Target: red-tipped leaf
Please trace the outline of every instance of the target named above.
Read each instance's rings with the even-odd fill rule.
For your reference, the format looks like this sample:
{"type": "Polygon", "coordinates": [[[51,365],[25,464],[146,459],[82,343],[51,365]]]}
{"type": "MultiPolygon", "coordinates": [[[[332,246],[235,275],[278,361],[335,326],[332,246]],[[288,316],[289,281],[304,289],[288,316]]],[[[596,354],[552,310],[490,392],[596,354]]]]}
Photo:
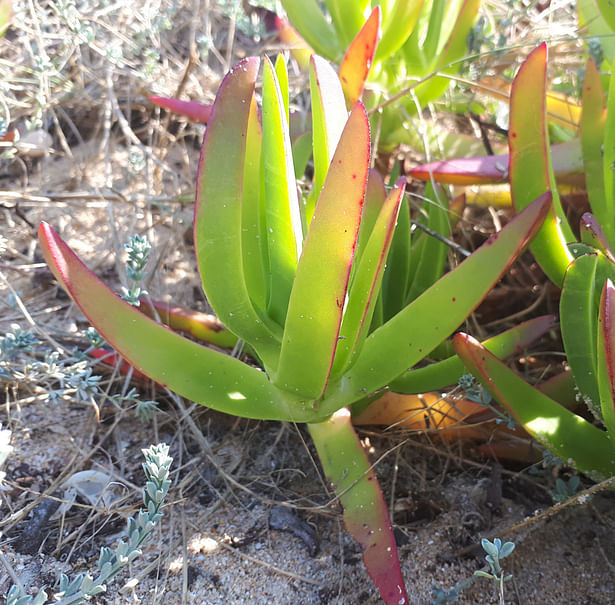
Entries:
{"type": "Polygon", "coordinates": [[[615,454],[609,435],[581,417],[571,412],[528,384],[488,351],[476,340],[465,334],[457,334],[453,340],[454,348],[470,372],[476,376],[493,397],[497,399],[529,433],[542,442],[545,447],[565,461],[573,460],[579,469],[597,479],[602,479],[615,475],[615,454]]]}
{"type": "Polygon", "coordinates": [[[347,122],[332,160],[305,242],[291,293],[280,355],[279,370],[273,379],[276,386],[315,401],[322,395],[328,380],[337,343],[365,191],[370,157],[369,124],[365,108],[358,102],[347,122]]]}
{"type": "MultiPolygon", "coordinates": [[[[509,180],[508,168],[509,164],[509,154],[496,155],[467,158],[456,158],[448,160],[436,161],[418,166],[410,170],[410,175],[414,178],[425,181],[434,180],[440,183],[464,186],[503,183],[509,180]]],[[[551,153],[554,173],[558,183],[577,184],[583,184],[583,159],[580,140],[574,140],[552,146],[551,153]]]]}
{"type": "Polygon", "coordinates": [[[175,98],[171,98],[155,96],[150,96],[150,101],[160,107],[174,113],[185,116],[193,121],[206,124],[210,118],[213,105],[209,104],[203,104],[193,101],[183,101],[175,98]]]}
{"type": "Polygon", "coordinates": [[[547,44],[541,44],[528,57],[521,67],[512,85],[510,103],[509,149],[510,154],[509,169],[513,205],[518,213],[540,195],[549,190],[553,191],[553,205],[540,231],[532,243],[531,249],[546,274],[556,285],[561,286],[567,267],[573,258],[566,245],[575,239],[564,214],[555,188],[550,160],[550,152],[547,128],[546,103],[547,44]]]}
{"type": "Polygon", "coordinates": [[[288,403],[270,383],[265,373],[247,365],[234,358],[204,347],[180,336],[161,324],[155,322],[116,295],[87,268],[49,225],[41,223],[39,230],[39,240],[44,257],[55,276],[77,304],[87,318],[109,344],[138,371],[187,398],[223,412],[249,418],[289,420],[313,419],[299,409],[289,409],[288,403]]]}
{"type": "Polygon", "coordinates": [[[348,107],[352,107],[360,98],[371,68],[378,41],[380,29],[381,14],[380,7],[376,6],[354,39],[346,52],[339,69],[339,78],[341,82],[348,107]]]}
{"type": "Polygon", "coordinates": [[[602,418],[611,435],[615,439],[615,305],[615,288],[612,281],[608,279],[603,287],[600,303],[598,343],[598,378],[602,418]]]}
{"type": "Polygon", "coordinates": [[[376,477],[359,439],[352,426],[350,413],[346,407],[334,414],[328,421],[308,426],[324,470],[344,509],[344,520],[347,530],[362,548],[365,566],[386,605],[406,605],[408,601],[399,563],[395,538],[386,503],[376,477]]]}
{"type": "Polygon", "coordinates": [[[244,237],[242,222],[243,213],[242,204],[247,131],[259,61],[255,58],[248,58],[236,65],[225,77],[218,91],[202,147],[197,183],[194,223],[194,240],[199,272],[208,301],[218,316],[231,331],[251,344],[268,369],[276,367],[279,350],[279,342],[273,322],[265,323],[266,319],[255,307],[247,286],[242,248],[244,237]]]}

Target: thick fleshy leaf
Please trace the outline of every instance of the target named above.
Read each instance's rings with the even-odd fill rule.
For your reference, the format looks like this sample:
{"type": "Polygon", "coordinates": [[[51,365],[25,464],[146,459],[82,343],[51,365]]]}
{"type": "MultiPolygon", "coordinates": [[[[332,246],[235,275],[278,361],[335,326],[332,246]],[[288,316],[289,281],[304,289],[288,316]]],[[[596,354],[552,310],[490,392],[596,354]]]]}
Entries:
{"type": "Polygon", "coordinates": [[[136,370],[118,354],[105,348],[96,348],[87,352],[88,355],[96,359],[107,366],[117,369],[121,374],[126,375],[132,370],[131,380],[148,380],[147,376],[136,370]]]}
{"type": "Polygon", "coordinates": [[[549,210],[551,199],[549,194],[545,194],[523,211],[468,258],[385,324],[373,332],[368,337],[356,362],[340,380],[333,383],[321,405],[323,411],[338,409],[342,401],[346,405],[363,398],[386,385],[412,367],[452,333],[474,309],[536,233],[549,210]]]}
{"type": "Polygon", "coordinates": [[[439,61],[438,68],[444,68],[452,62],[457,60],[462,57],[467,53],[467,35],[476,18],[480,4],[480,0],[464,0],[456,16],[452,13],[448,18],[455,18],[454,25],[445,46],[441,52],[439,61]]]}
{"type": "Polygon", "coordinates": [[[360,98],[371,68],[378,41],[380,26],[380,7],[376,6],[367,20],[350,45],[340,65],[339,76],[348,107],[351,108],[360,98]]]}
{"type": "Polygon", "coordinates": [[[150,96],[150,101],[155,104],[167,110],[177,114],[183,115],[193,121],[206,124],[209,120],[213,105],[209,104],[203,104],[193,101],[183,101],[175,98],[171,98],[155,96],[150,96]]]}
{"type": "Polygon", "coordinates": [[[613,32],[615,30],[615,7],[610,0],[596,0],[596,3],[599,9],[602,16],[613,32]]]}
{"type": "Polygon", "coordinates": [[[199,164],[194,224],[194,241],[199,271],[207,298],[215,312],[231,331],[251,344],[267,368],[275,367],[279,350],[279,341],[273,331],[274,327],[266,324],[263,316],[255,309],[247,288],[242,255],[242,202],[246,136],[253,92],[259,64],[258,59],[249,58],[236,65],[224,79],[219,89],[205,136],[199,164]]]}
{"type": "MultiPolygon", "coordinates": [[[[329,166],[348,116],[343,93],[339,78],[329,63],[316,55],[312,55],[310,62],[310,85],[312,109],[313,154],[314,164],[314,174],[312,199],[314,204],[318,198],[326,178],[329,166]]],[[[311,220],[314,206],[306,208],[306,217],[308,225],[311,220]]]]}
{"type": "Polygon", "coordinates": [[[437,182],[445,184],[462,185],[462,186],[505,182],[508,178],[508,155],[492,155],[488,156],[469,158],[456,158],[448,160],[436,161],[418,166],[410,170],[410,175],[414,178],[429,182],[432,178],[437,182]]]}
{"type": "Polygon", "coordinates": [[[598,69],[592,60],[588,58],[583,85],[583,110],[581,122],[581,138],[587,193],[593,213],[601,224],[613,223],[612,192],[608,201],[605,189],[605,181],[603,167],[603,153],[602,146],[605,141],[606,109],[606,102],[598,69]]]}
{"type": "Polygon", "coordinates": [[[388,391],[374,401],[364,410],[359,414],[353,414],[353,424],[360,426],[372,425],[387,426],[412,430],[431,430],[435,431],[453,426],[458,428],[461,422],[470,415],[480,410],[484,411],[484,406],[468,400],[448,400],[440,394],[429,392],[418,394],[405,394],[388,391]]]}
{"type": "Polygon", "coordinates": [[[510,186],[507,184],[493,184],[489,185],[474,185],[466,187],[454,187],[453,194],[463,194],[465,205],[470,206],[477,206],[499,208],[512,208],[512,202],[510,192],[510,186]]]}
{"type": "MultiPolygon", "coordinates": [[[[439,55],[433,69],[444,74],[452,74],[458,71],[460,65],[455,63],[467,54],[467,38],[477,16],[480,5],[480,0],[463,0],[463,3],[457,15],[454,26],[446,43],[439,55]]],[[[450,79],[436,76],[428,81],[417,91],[423,103],[427,102],[439,97],[450,85],[450,79]]]]}
{"type": "Polygon", "coordinates": [[[336,30],[341,47],[345,48],[349,46],[365,22],[366,13],[371,0],[325,0],[326,5],[336,30]]]}
{"type": "Polygon", "coordinates": [[[11,22],[12,16],[12,7],[11,0],[0,0],[0,38],[4,36],[11,22]]]}
{"type": "Polygon", "coordinates": [[[615,278],[615,266],[600,253],[581,255],[571,263],[564,279],[560,302],[561,333],[569,365],[578,388],[590,408],[600,417],[600,395],[598,385],[598,369],[597,346],[599,301],[603,286],[608,278],[615,278]]]}
{"type": "Polygon", "coordinates": [[[375,169],[371,169],[369,173],[365,199],[363,207],[360,228],[355,251],[355,260],[352,266],[356,266],[368,241],[374,226],[383,206],[386,196],[386,192],[383,179],[375,169]]]}
{"type": "Polygon", "coordinates": [[[383,319],[385,323],[406,305],[406,293],[409,286],[411,258],[411,232],[410,209],[408,199],[403,199],[399,210],[397,221],[386,264],[387,269],[384,273],[381,294],[383,319]]]}
{"type": "Polygon", "coordinates": [[[116,295],[90,272],[50,226],[43,222],[39,229],[39,241],[46,260],[59,282],[69,293],[87,318],[109,344],[138,371],[179,394],[201,404],[226,413],[248,418],[297,421],[313,420],[314,415],[290,404],[269,381],[265,373],[247,365],[232,357],[207,348],[180,336],[161,324],[155,322],[116,295]]]}
{"type": "Polygon", "coordinates": [[[406,183],[405,178],[401,177],[387,197],[377,219],[353,277],[338,339],[332,376],[340,374],[360,348],[367,335],[381,284],[385,265],[406,183]]]}
{"type": "Polygon", "coordinates": [[[565,407],[572,410],[578,406],[576,385],[569,367],[568,369],[540,383],[537,387],[541,392],[565,407]]]}
{"type": "Polygon", "coordinates": [[[309,45],[290,24],[286,19],[281,18],[271,11],[265,12],[265,21],[269,30],[276,31],[280,40],[283,44],[285,49],[289,50],[294,58],[302,69],[307,71],[309,67],[309,60],[313,52],[309,45]]]}
{"type": "Polygon", "coordinates": [[[246,145],[244,165],[244,179],[242,191],[241,210],[243,271],[245,278],[248,294],[255,307],[262,310],[266,308],[270,283],[267,279],[268,255],[263,193],[261,185],[262,126],[259,117],[259,110],[256,99],[252,97],[246,133],[246,145]]]}
{"type": "Polygon", "coordinates": [[[280,0],[290,21],[300,34],[317,53],[331,60],[336,60],[341,53],[338,38],[332,25],[327,21],[316,0],[280,0]]]}
{"type": "MultiPolygon", "coordinates": [[[[441,240],[417,228],[413,237],[408,286],[405,295],[405,304],[410,303],[440,278],[444,272],[449,247],[441,240]]],[[[451,228],[449,217],[449,208],[448,197],[443,188],[438,185],[434,187],[431,183],[427,183],[421,211],[418,221],[434,232],[446,238],[450,238],[451,228]]]]}
{"type": "Polygon", "coordinates": [[[229,331],[216,316],[185,308],[171,303],[145,298],[141,298],[138,309],[150,317],[158,320],[175,331],[180,331],[186,333],[199,340],[223,348],[233,348],[237,343],[237,337],[229,331]]]}
{"type": "Polygon", "coordinates": [[[381,62],[385,60],[402,47],[410,35],[414,30],[424,4],[424,0],[416,0],[412,1],[402,0],[396,0],[391,6],[390,2],[387,11],[383,5],[382,24],[382,36],[376,52],[376,60],[381,62]]]}
{"type": "MultiPolygon", "coordinates": [[[[580,122],[582,109],[577,99],[557,91],[549,90],[546,94],[546,99],[547,115],[550,123],[570,129],[576,130],[580,122]]],[[[502,100],[508,103],[510,95],[511,84],[509,80],[498,76],[486,76],[479,81],[478,86],[481,91],[496,99],[502,100]]]]}
{"type": "Polygon", "coordinates": [[[282,343],[278,373],[274,373],[276,385],[309,399],[318,399],[324,390],[332,364],[342,317],[351,266],[360,220],[370,160],[369,125],[364,107],[359,102],[353,110],[344,129],[318,202],[299,263],[291,295],[282,343]]]}
{"type": "Polygon", "coordinates": [[[609,85],[608,98],[608,107],[604,124],[604,137],[600,149],[602,153],[604,184],[604,198],[592,200],[592,210],[603,227],[611,245],[615,246],[615,179],[613,175],[613,170],[615,163],[615,77],[611,76],[609,85]]]}
{"type": "Polygon", "coordinates": [[[465,192],[461,192],[461,193],[453,191],[453,195],[456,196],[449,202],[449,220],[451,225],[451,229],[454,229],[461,218],[465,209],[468,204],[467,197],[468,197],[465,192]]]}
{"type": "Polygon", "coordinates": [[[598,372],[598,379],[602,419],[611,436],[615,436],[615,288],[612,281],[608,279],[603,288],[600,301],[599,324],[597,344],[598,372]]]}
{"type": "MultiPolygon", "coordinates": [[[[602,66],[607,67],[615,54],[615,40],[613,36],[614,29],[610,27],[598,7],[598,4],[604,4],[605,0],[577,0],[576,4],[578,13],[578,20],[579,26],[588,37],[588,39],[595,38],[599,40],[604,53],[605,60],[607,64],[602,66]]],[[[610,1],[606,0],[606,3],[610,1]]]]}
{"type": "Polygon", "coordinates": [[[495,414],[481,404],[465,399],[444,398],[440,393],[403,394],[387,391],[374,401],[364,410],[358,414],[353,413],[352,421],[355,426],[381,426],[412,431],[428,432],[430,437],[441,440],[476,439],[498,441],[498,429],[505,428],[495,425],[495,414]]]}
{"type": "Polygon", "coordinates": [[[293,157],[293,161],[295,168],[295,178],[299,180],[303,179],[305,174],[308,163],[312,155],[312,135],[311,131],[307,131],[296,138],[292,145],[293,157]]]}
{"type": "MultiPolygon", "coordinates": [[[[433,0],[429,6],[428,13],[429,17],[422,45],[422,50],[424,54],[427,64],[431,65],[438,53],[439,48],[441,50],[444,43],[446,19],[451,13],[455,13],[459,8],[459,0],[433,0]],[[448,6],[449,10],[445,10],[448,6]]],[[[421,30],[419,22],[419,33],[421,30]]]]}
{"type": "MultiPolygon", "coordinates": [[[[429,181],[432,177],[436,182],[463,186],[501,183],[508,181],[508,174],[509,156],[505,154],[468,158],[458,158],[433,162],[415,167],[410,172],[411,177],[425,181],[429,181]]],[[[572,141],[551,146],[551,152],[554,174],[558,183],[583,184],[583,156],[579,138],[572,141]]]]}
{"type": "Polygon", "coordinates": [[[362,548],[364,564],[385,603],[389,605],[407,604],[408,600],[399,563],[395,539],[387,506],[373,469],[352,426],[350,412],[343,407],[326,422],[307,425],[313,439],[324,471],[343,507],[344,522],[349,533],[362,548]]]}
{"type": "Polygon", "coordinates": [[[262,167],[261,175],[265,204],[265,229],[268,248],[268,268],[270,283],[268,289],[269,298],[267,308],[268,315],[280,326],[284,325],[288,303],[303,240],[300,212],[285,105],[271,61],[266,56],[263,76],[262,109],[263,133],[261,161],[262,167]]]}
{"type": "Polygon", "coordinates": [[[604,232],[601,225],[591,213],[584,213],[581,218],[580,229],[581,241],[586,244],[602,252],[611,262],[615,263],[615,257],[613,253],[613,249],[604,232]]]}
{"type": "Polygon", "coordinates": [[[286,123],[290,124],[289,93],[289,84],[286,60],[283,54],[279,53],[276,58],[275,65],[275,73],[277,78],[279,91],[283,102],[285,113],[286,123]]]}
{"type": "MultiPolygon", "coordinates": [[[[543,44],[532,52],[521,67],[512,85],[510,104],[509,148],[510,155],[509,170],[513,203],[518,213],[538,196],[554,188],[547,129],[545,95],[546,88],[547,46],[543,44]]],[[[562,209],[556,191],[552,208],[543,226],[531,245],[531,249],[539,263],[547,275],[556,285],[561,286],[565,272],[572,258],[566,243],[576,241],[562,209]]]]}
{"type": "Polygon", "coordinates": [[[480,381],[493,397],[503,404],[523,427],[553,453],[565,461],[574,461],[578,469],[599,480],[615,475],[615,450],[607,433],[599,429],[581,417],[571,412],[528,384],[471,337],[464,334],[457,334],[453,340],[455,349],[467,367],[480,381]]]}
{"type": "MultiPolygon", "coordinates": [[[[407,371],[401,376],[390,383],[390,390],[401,393],[421,393],[438,390],[457,383],[459,379],[466,371],[462,362],[456,354],[448,358],[421,368],[407,371]]],[[[481,344],[500,359],[519,353],[540,336],[555,326],[555,316],[547,315],[524,322],[498,335],[486,340],[481,344]]]]}

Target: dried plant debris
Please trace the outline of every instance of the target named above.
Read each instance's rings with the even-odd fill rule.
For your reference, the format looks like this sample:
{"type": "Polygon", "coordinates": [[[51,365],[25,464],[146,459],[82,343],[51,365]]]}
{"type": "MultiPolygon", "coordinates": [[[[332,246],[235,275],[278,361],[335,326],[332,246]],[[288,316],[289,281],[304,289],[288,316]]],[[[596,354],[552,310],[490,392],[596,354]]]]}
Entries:
{"type": "Polygon", "coordinates": [[[306,547],[310,556],[314,557],[317,553],[319,548],[319,541],[315,529],[312,525],[298,517],[295,511],[286,506],[275,506],[270,510],[268,522],[271,529],[290,532],[302,541],[306,547]]]}

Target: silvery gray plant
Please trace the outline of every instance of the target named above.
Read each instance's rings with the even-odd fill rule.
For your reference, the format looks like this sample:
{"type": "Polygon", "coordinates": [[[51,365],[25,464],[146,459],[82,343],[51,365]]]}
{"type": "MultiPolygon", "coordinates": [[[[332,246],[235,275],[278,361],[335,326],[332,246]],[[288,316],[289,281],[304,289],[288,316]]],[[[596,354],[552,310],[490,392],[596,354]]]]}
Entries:
{"type": "MultiPolygon", "coordinates": [[[[94,577],[90,572],[79,574],[71,580],[67,575],[62,574],[59,583],[59,591],[54,594],[54,602],[58,605],[77,605],[107,590],[107,583],[125,567],[142,553],[141,547],[162,515],[161,508],[171,483],[168,477],[172,458],[168,455],[169,446],[163,443],[143,450],[146,461],[143,465],[147,480],[143,493],[143,501],[146,508],[140,510],[137,516],[129,519],[127,527],[127,540],[122,539],[114,551],[107,547],[102,547],[97,566],[98,575],[94,577]]],[[[13,585],[6,598],[7,605],[42,605],[48,601],[48,593],[42,588],[36,596],[26,595],[22,587],[13,585]]]]}

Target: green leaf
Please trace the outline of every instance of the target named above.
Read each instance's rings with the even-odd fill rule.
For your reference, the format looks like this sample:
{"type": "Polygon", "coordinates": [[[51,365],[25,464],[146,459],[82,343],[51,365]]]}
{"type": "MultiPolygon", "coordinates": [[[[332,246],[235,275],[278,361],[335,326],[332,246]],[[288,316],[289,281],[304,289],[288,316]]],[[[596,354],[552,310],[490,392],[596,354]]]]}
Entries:
{"type": "MultiPolygon", "coordinates": [[[[546,83],[547,49],[546,44],[542,44],[532,52],[521,67],[512,85],[510,103],[510,120],[509,137],[510,159],[509,169],[513,202],[515,209],[519,212],[537,197],[547,191],[556,189],[551,172],[550,153],[546,121],[546,83]]],[[[542,228],[532,243],[531,249],[539,263],[547,275],[556,285],[561,286],[565,272],[572,259],[566,243],[576,241],[555,192],[553,207],[542,228]]]]}
{"type": "Polygon", "coordinates": [[[237,343],[237,337],[226,329],[216,316],[185,308],[174,304],[142,297],[138,309],[149,317],[154,318],[158,317],[161,322],[175,331],[180,331],[186,333],[199,340],[219,347],[232,349],[237,343]]]}
{"type": "Polygon", "coordinates": [[[0,39],[4,36],[11,22],[12,18],[12,7],[11,0],[0,0],[0,39]]]}
{"type": "MultiPolygon", "coordinates": [[[[480,5],[480,0],[464,0],[457,13],[452,12],[449,7],[445,20],[450,23],[454,18],[454,24],[450,30],[450,34],[443,49],[438,48],[440,53],[436,68],[444,73],[453,73],[457,71],[460,66],[450,65],[467,55],[467,37],[476,19],[480,5]]],[[[444,30],[448,28],[445,25],[444,30]]],[[[447,3],[451,5],[454,3],[447,3]]]]}
{"type": "Polygon", "coordinates": [[[615,7],[611,1],[607,0],[596,0],[596,3],[599,9],[602,16],[612,31],[615,31],[615,7]]]}
{"type": "Polygon", "coordinates": [[[344,522],[349,533],[362,548],[364,564],[385,603],[390,604],[409,603],[399,563],[395,539],[386,503],[374,472],[363,447],[352,426],[350,412],[344,407],[325,422],[307,425],[313,439],[324,471],[343,507],[344,522]]]}
{"type": "Polygon", "coordinates": [[[402,47],[415,28],[425,0],[417,0],[413,1],[403,0],[396,0],[389,10],[385,10],[385,5],[383,5],[382,24],[382,35],[376,53],[375,61],[381,62],[385,60],[402,47]]]}
{"type": "MultiPolygon", "coordinates": [[[[613,175],[615,163],[615,78],[611,76],[609,87],[606,118],[603,124],[604,130],[604,139],[598,149],[602,152],[604,183],[604,198],[592,200],[592,211],[600,222],[611,245],[615,247],[615,179],[613,175]]],[[[601,108],[596,108],[598,114],[601,108]]]]}
{"type": "Polygon", "coordinates": [[[470,372],[476,376],[493,397],[503,404],[521,425],[547,448],[565,462],[574,461],[578,469],[597,479],[603,479],[615,475],[615,453],[608,435],[581,417],[569,411],[525,382],[470,336],[458,333],[453,340],[455,349],[470,372]]]}
{"type": "Polygon", "coordinates": [[[60,283],[69,293],[84,314],[105,340],[109,343],[137,370],[182,396],[222,412],[248,418],[295,421],[314,420],[314,414],[309,411],[303,412],[292,399],[285,397],[270,384],[265,373],[249,366],[236,359],[200,345],[182,337],[150,319],[135,307],[125,302],[92,274],[63,241],[52,228],[42,222],[39,231],[39,240],[45,259],[60,283]]]}
{"type": "Polygon", "coordinates": [[[236,65],[224,79],[217,94],[203,144],[197,180],[194,227],[194,239],[199,271],[208,302],[223,322],[232,332],[252,345],[267,368],[276,367],[279,350],[279,336],[273,331],[276,327],[265,323],[265,319],[255,308],[248,292],[244,270],[242,248],[242,191],[247,127],[255,81],[258,71],[258,59],[249,58],[236,65]]]}
{"type": "Polygon", "coordinates": [[[432,63],[437,54],[440,43],[441,34],[444,23],[444,12],[447,4],[455,7],[456,2],[449,0],[432,0],[427,29],[422,47],[423,52],[428,63],[432,63]]]}
{"type": "Polygon", "coordinates": [[[570,264],[565,276],[560,301],[561,333],[568,361],[578,389],[596,414],[600,415],[600,397],[598,385],[597,349],[599,298],[604,284],[608,278],[615,276],[615,267],[600,253],[581,255],[570,264]]]}
{"type": "Polygon", "coordinates": [[[315,52],[331,60],[336,60],[341,53],[338,37],[332,25],[328,22],[320,8],[317,0],[280,0],[291,23],[315,52]]]}
{"type": "MultiPolygon", "coordinates": [[[[390,383],[390,389],[395,392],[404,393],[422,393],[439,390],[456,383],[466,371],[462,361],[456,354],[441,361],[416,369],[411,369],[390,383]]],[[[485,348],[501,359],[522,351],[532,342],[546,332],[554,327],[555,321],[554,316],[547,315],[524,322],[500,334],[486,340],[482,344],[485,348]]]]}
{"type": "Polygon", "coordinates": [[[313,153],[314,167],[313,191],[311,195],[311,201],[306,208],[306,224],[310,223],[313,213],[314,206],[324,184],[330,164],[348,116],[343,92],[338,76],[328,62],[314,54],[310,60],[310,86],[312,110],[313,153]]]}
{"type": "Polygon", "coordinates": [[[321,404],[322,411],[339,409],[341,400],[347,405],[372,393],[388,384],[425,357],[454,331],[481,301],[484,296],[507,269],[537,231],[549,210],[551,199],[549,194],[545,194],[518,215],[499,232],[495,234],[473,254],[385,324],[369,335],[356,362],[342,378],[332,383],[326,397],[321,404]]]}
{"type": "MultiPolygon", "coordinates": [[[[459,60],[466,56],[467,50],[467,38],[476,18],[480,4],[480,0],[464,0],[456,16],[456,20],[444,47],[440,50],[442,37],[447,26],[441,27],[437,20],[430,24],[430,35],[419,52],[422,56],[421,60],[424,64],[424,68],[435,72],[450,75],[457,73],[460,67],[459,60]],[[435,56],[428,53],[433,53],[432,47],[436,47],[439,54],[435,56]],[[426,50],[425,45],[431,41],[433,36],[433,41],[426,50]]],[[[441,96],[450,85],[450,78],[435,75],[415,89],[417,96],[422,106],[441,96]]],[[[448,5],[444,21],[449,21],[455,17],[453,2],[444,2],[448,5]]]]}
{"type": "Polygon", "coordinates": [[[399,210],[396,227],[386,263],[387,269],[383,277],[382,292],[381,292],[383,316],[385,323],[406,305],[406,292],[409,286],[411,254],[411,233],[410,210],[408,202],[404,199],[399,210]]]}
{"type": "MultiPolygon", "coordinates": [[[[600,67],[608,69],[608,64],[612,59],[615,54],[615,40],[613,36],[615,28],[610,27],[603,15],[599,9],[596,0],[577,0],[576,4],[578,13],[578,20],[579,26],[584,31],[589,39],[594,38],[600,41],[603,52],[606,59],[600,67]]],[[[605,0],[599,0],[600,5],[605,3],[605,0]]],[[[613,10],[611,7],[611,14],[613,10]]],[[[610,1],[606,0],[606,3],[610,1]]]]}
{"type": "Polygon", "coordinates": [[[244,266],[244,273],[248,294],[257,309],[265,310],[268,297],[268,283],[266,277],[266,268],[268,263],[266,230],[264,212],[264,201],[261,195],[261,164],[262,128],[259,119],[259,111],[254,97],[252,97],[246,133],[246,151],[244,165],[244,179],[242,191],[241,223],[242,227],[242,258],[244,266]]]}
{"type": "Polygon", "coordinates": [[[615,289],[612,282],[609,278],[605,283],[602,292],[600,301],[599,324],[597,344],[597,352],[598,364],[597,373],[599,388],[601,408],[601,417],[611,436],[615,436],[615,289]]]}
{"type": "Polygon", "coordinates": [[[339,335],[332,376],[340,374],[361,347],[367,335],[381,283],[388,251],[392,240],[396,219],[404,193],[406,180],[402,177],[388,195],[382,207],[353,277],[339,335]]]}
{"type": "Polygon", "coordinates": [[[338,34],[339,43],[342,48],[346,48],[350,44],[365,22],[365,13],[370,3],[369,0],[326,0],[326,5],[330,14],[333,23],[338,34]]]}
{"type": "Polygon", "coordinates": [[[310,399],[318,399],[326,386],[333,360],[344,307],[352,259],[358,231],[370,160],[369,125],[365,110],[359,102],[349,117],[333,159],[308,232],[291,294],[283,338],[278,371],[273,382],[279,387],[310,399]]]}
{"type": "MultiPolygon", "coordinates": [[[[408,287],[404,299],[405,305],[411,302],[441,277],[444,271],[448,250],[448,246],[440,240],[417,228],[413,238],[408,287]]],[[[449,217],[449,207],[447,195],[441,186],[434,187],[432,183],[427,183],[419,221],[424,224],[432,231],[448,239],[451,231],[449,217]]]]}
{"type": "Polygon", "coordinates": [[[266,239],[268,246],[268,266],[270,281],[268,289],[269,297],[267,308],[268,315],[280,326],[284,325],[289,298],[294,279],[303,240],[299,203],[293,165],[290,139],[283,98],[275,74],[274,67],[266,57],[263,78],[263,98],[262,102],[263,138],[261,159],[262,165],[261,183],[264,184],[266,239]]]}
{"type": "Polygon", "coordinates": [[[292,146],[293,154],[293,161],[295,168],[295,178],[299,180],[304,178],[307,165],[312,155],[312,135],[311,131],[307,131],[296,138],[292,146]]]}
{"type": "Polygon", "coordinates": [[[608,197],[605,188],[605,181],[602,146],[605,141],[606,109],[606,103],[598,69],[592,60],[588,58],[583,85],[581,128],[581,139],[587,192],[592,210],[598,221],[612,232],[613,209],[612,207],[613,197],[611,190],[608,197]]]}
{"type": "Polygon", "coordinates": [[[286,60],[283,54],[279,53],[276,58],[275,67],[275,73],[277,78],[278,86],[283,101],[285,112],[286,123],[289,124],[290,117],[289,108],[289,87],[288,74],[286,60]]]}
{"type": "Polygon", "coordinates": [[[369,239],[377,219],[382,209],[386,196],[386,192],[383,179],[375,169],[370,169],[369,173],[365,199],[363,207],[361,221],[357,243],[355,250],[355,260],[352,267],[356,266],[369,239]]]}
{"type": "MultiPolygon", "coordinates": [[[[613,254],[613,249],[606,237],[601,225],[591,213],[584,213],[581,219],[580,228],[581,242],[586,245],[598,250],[608,258],[611,262],[615,263],[615,257],[613,254]]],[[[580,244],[575,244],[570,246],[571,251],[575,257],[580,256],[577,252],[580,248],[580,244]]]]}

